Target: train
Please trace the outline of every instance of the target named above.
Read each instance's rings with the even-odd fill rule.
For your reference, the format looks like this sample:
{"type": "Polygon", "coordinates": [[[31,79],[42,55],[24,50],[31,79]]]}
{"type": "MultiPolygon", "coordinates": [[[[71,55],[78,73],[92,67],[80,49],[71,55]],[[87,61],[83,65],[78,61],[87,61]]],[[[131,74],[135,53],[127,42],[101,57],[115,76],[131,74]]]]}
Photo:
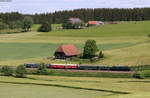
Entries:
{"type": "MultiPolygon", "coordinates": [[[[43,64],[49,69],[61,69],[76,70],[93,70],[108,71],[131,71],[131,68],[127,66],[122,65],[112,66],[98,66],[86,65],[72,64],[43,64]]],[[[40,65],[41,64],[33,63],[26,63],[23,65],[27,68],[38,68],[40,65]]]]}

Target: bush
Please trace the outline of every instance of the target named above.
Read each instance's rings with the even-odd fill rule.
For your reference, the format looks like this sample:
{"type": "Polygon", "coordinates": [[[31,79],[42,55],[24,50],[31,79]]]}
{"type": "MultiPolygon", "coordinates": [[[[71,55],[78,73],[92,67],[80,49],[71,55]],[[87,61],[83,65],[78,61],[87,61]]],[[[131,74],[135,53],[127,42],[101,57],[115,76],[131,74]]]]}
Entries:
{"type": "Polygon", "coordinates": [[[98,57],[99,58],[104,58],[104,55],[102,51],[100,51],[98,57]]]}
{"type": "Polygon", "coordinates": [[[42,65],[41,63],[37,70],[37,74],[42,75],[47,75],[47,70],[46,66],[42,63],[42,65]]]}
{"type": "Polygon", "coordinates": [[[133,77],[141,79],[148,78],[150,78],[150,70],[144,70],[146,71],[141,71],[134,74],[133,77]]]}
{"type": "Polygon", "coordinates": [[[1,72],[2,72],[4,76],[13,76],[13,69],[7,66],[3,66],[1,70],[1,72]]]}
{"type": "Polygon", "coordinates": [[[38,30],[40,32],[48,32],[52,30],[51,23],[48,22],[44,22],[40,27],[38,30]]]}
{"type": "Polygon", "coordinates": [[[147,70],[143,71],[144,75],[146,78],[150,78],[150,70],[147,70]]]}
{"type": "Polygon", "coordinates": [[[70,21],[67,20],[65,21],[64,22],[62,25],[63,28],[66,29],[81,29],[85,27],[85,26],[84,22],[77,22],[73,23],[70,21]]]}
{"type": "Polygon", "coordinates": [[[139,66],[134,66],[130,68],[134,71],[139,71],[150,70],[150,65],[143,65],[139,66]]]}
{"type": "Polygon", "coordinates": [[[62,24],[63,29],[73,29],[73,24],[69,22],[66,22],[62,24]]]}
{"type": "Polygon", "coordinates": [[[144,74],[142,72],[138,72],[133,75],[134,78],[143,79],[145,78],[144,74]]]}
{"type": "Polygon", "coordinates": [[[21,65],[17,67],[16,70],[16,74],[15,72],[16,76],[16,77],[21,78],[27,77],[26,76],[26,71],[27,73],[25,66],[21,65]]]}

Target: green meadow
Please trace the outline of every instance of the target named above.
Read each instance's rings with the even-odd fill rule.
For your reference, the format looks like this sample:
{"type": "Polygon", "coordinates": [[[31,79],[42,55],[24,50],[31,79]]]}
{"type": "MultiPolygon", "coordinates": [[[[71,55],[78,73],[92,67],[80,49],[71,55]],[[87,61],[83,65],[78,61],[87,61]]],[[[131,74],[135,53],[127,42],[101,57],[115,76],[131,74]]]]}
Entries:
{"type": "MultiPolygon", "coordinates": [[[[150,34],[150,30],[149,25],[150,25],[150,21],[142,21],[140,22],[118,22],[118,24],[109,24],[107,23],[103,26],[97,26],[83,29],[73,30],[62,30],[57,28],[61,25],[59,24],[54,24],[53,27],[53,31],[47,33],[41,32],[37,32],[37,27],[38,29],[39,25],[34,25],[31,30],[31,32],[24,33],[4,34],[0,34],[0,65],[17,65],[22,64],[28,62],[35,62],[56,63],[67,63],[63,61],[56,61],[48,59],[46,58],[51,57],[52,57],[54,52],[60,44],[72,44],[76,45],[78,49],[79,49],[82,53],[84,44],[87,39],[92,39],[96,40],[99,49],[103,51],[105,55],[105,58],[95,63],[92,64],[95,65],[128,65],[132,66],[142,64],[150,64],[150,53],[148,52],[150,47],[150,38],[147,36],[150,34]]],[[[75,62],[69,62],[68,60],[68,63],[77,63],[75,62]]]]}
{"type": "Polygon", "coordinates": [[[150,87],[150,81],[149,79],[141,80],[136,79],[116,78],[106,78],[78,77],[70,77],[50,76],[44,76],[30,75],[26,77],[28,78],[23,79],[19,78],[9,77],[0,76],[0,98],[10,98],[11,95],[11,98],[43,98],[47,97],[56,98],[71,98],[69,97],[76,98],[149,98],[150,94],[149,92],[150,90],[149,85],[150,87]]]}
{"type": "MultiPolygon", "coordinates": [[[[76,30],[63,30],[57,29],[61,24],[53,24],[53,31],[47,33],[41,32],[37,32],[38,25],[34,25],[31,30],[31,32],[23,33],[4,34],[0,34],[0,65],[9,65],[16,66],[23,63],[32,62],[38,63],[42,62],[47,63],[66,63],[66,61],[60,61],[56,60],[48,59],[48,57],[52,57],[54,52],[60,44],[72,44],[76,45],[78,49],[82,52],[84,44],[87,39],[95,39],[100,50],[103,50],[105,57],[99,61],[91,64],[96,65],[126,65],[133,66],[143,64],[150,64],[150,51],[149,53],[150,45],[150,37],[147,36],[150,34],[150,21],[142,21],[140,22],[118,22],[118,24],[106,24],[103,26],[99,26],[82,29],[76,30]]],[[[0,98],[48,98],[46,97],[55,98],[150,98],[150,79],[146,79],[120,78],[106,78],[84,77],[76,77],[54,76],[30,75],[28,75],[27,78],[20,78],[0,76],[0,98]]],[[[67,61],[67,63],[78,63],[76,62],[71,62],[67,61]]]]}

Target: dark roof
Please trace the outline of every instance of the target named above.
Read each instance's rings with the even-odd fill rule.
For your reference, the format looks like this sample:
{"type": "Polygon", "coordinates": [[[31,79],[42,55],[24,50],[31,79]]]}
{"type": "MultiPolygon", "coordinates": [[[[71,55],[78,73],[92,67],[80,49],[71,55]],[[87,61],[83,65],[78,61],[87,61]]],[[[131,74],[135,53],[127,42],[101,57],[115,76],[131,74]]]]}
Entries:
{"type": "Polygon", "coordinates": [[[79,55],[80,54],[76,47],[73,45],[63,45],[59,46],[59,48],[55,51],[57,52],[61,52],[65,53],[66,56],[70,56],[79,55]]]}
{"type": "Polygon", "coordinates": [[[71,22],[75,23],[77,22],[81,22],[83,21],[79,18],[69,18],[68,20],[71,22]]]}

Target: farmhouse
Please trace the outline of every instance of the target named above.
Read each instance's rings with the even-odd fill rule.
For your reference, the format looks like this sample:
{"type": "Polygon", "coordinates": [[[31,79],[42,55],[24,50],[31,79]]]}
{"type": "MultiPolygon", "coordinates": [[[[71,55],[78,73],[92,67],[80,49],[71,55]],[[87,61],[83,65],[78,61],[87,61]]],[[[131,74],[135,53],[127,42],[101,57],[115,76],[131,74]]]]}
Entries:
{"type": "Polygon", "coordinates": [[[60,47],[56,50],[54,54],[56,60],[57,59],[65,59],[77,56],[80,54],[76,47],[73,45],[60,45],[62,46],[58,46],[60,47]]]}

